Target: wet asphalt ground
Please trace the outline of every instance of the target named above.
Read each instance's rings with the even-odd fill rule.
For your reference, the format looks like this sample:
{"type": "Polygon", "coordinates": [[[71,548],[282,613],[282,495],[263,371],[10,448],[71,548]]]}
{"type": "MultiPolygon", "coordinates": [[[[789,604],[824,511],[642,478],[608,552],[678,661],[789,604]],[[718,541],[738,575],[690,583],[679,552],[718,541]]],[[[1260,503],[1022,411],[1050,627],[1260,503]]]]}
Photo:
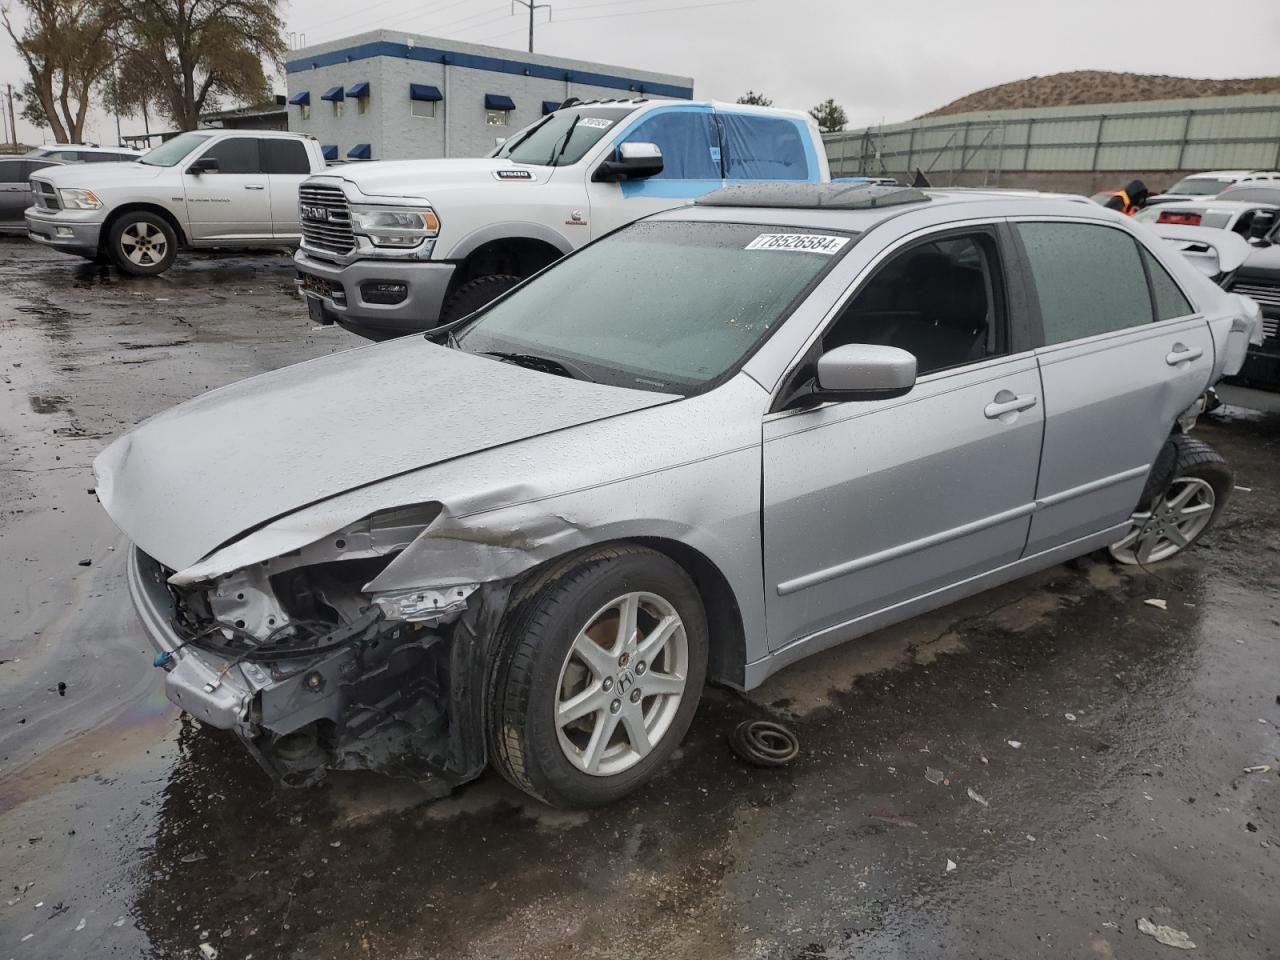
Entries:
{"type": "Polygon", "coordinates": [[[1181,955],[1137,930],[1139,917],[1186,932],[1204,958],[1280,958],[1280,415],[1232,407],[1196,431],[1232,462],[1239,487],[1219,526],[1187,557],[1141,572],[1089,557],[969,600],[787,669],[749,699],[712,689],[677,760],[653,783],[623,803],[587,814],[549,811],[490,776],[434,804],[412,785],[364,774],[336,777],[319,790],[279,795],[234,740],[186,721],[165,700],[125,592],[123,541],[91,496],[90,460],[111,436],[173,403],[232,380],[363,342],[337,329],[314,330],[291,292],[291,261],[279,254],[184,261],[163,278],[140,280],[9,240],[0,253],[0,958],[200,957],[205,942],[223,958],[805,958],[1155,958],[1181,955]],[[770,716],[790,724],[803,744],[800,760],[779,772],[747,768],[731,755],[724,737],[741,718],[770,716]]]}

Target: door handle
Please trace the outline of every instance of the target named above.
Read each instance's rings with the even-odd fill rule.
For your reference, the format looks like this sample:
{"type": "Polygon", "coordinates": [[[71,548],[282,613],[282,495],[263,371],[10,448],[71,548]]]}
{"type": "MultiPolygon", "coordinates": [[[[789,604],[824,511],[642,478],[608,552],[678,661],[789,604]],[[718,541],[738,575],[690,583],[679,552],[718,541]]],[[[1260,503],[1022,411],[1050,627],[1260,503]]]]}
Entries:
{"type": "Polygon", "coordinates": [[[1000,390],[990,404],[984,408],[984,417],[993,420],[1000,419],[1010,414],[1015,414],[1035,406],[1038,399],[1036,395],[1016,395],[1007,390],[1000,390]]]}
{"type": "Polygon", "coordinates": [[[247,184],[243,187],[247,190],[261,191],[265,189],[265,186],[260,184],[247,184]]]}
{"type": "Polygon", "coordinates": [[[1165,362],[1171,366],[1175,366],[1180,363],[1193,361],[1203,355],[1203,349],[1198,347],[1193,348],[1189,348],[1180,342],[1176,342],[1173,346],[1172,350],[1166,355],[1165,362]]]}

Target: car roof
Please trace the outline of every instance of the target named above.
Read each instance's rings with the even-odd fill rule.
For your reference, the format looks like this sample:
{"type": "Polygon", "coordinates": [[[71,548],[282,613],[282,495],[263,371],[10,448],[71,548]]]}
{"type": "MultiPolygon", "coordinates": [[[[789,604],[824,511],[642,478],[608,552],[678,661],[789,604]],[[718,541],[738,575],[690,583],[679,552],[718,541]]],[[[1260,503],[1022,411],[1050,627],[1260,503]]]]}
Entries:
{"type": "Polygon", "coordinates": [[[132,148],[121,146],[111,147],[92,146],[66,143],[68,144],[41,144],[38,149],[49,152],[69,151],[84,152],[119,153],[137,153],[141,152],[132,148]]]}
{"type": "Polygon", "coordinates": [[[988,189],[929,189],[843,184],[786,184],[795,199],[788,201],[779,190],[778,205],[766,205],[763,198],[779,184],[762,184],[756,197],[746,187],[726,188],[692,203],[653,215],[649,221],[731,222],[783,227],[831,229],[858,233],[904,212],[931,210],[939,224],[981,216],[1043,215],[1100,219],[1126,219],[1082,196],[988,189]],[[842,204],[835,195],[860,190],[874,196],[895,193],[897,202],[855,205],[847,195],[842,204]],[[743,198],[746,202],[733,204],[734,196],[743,198]]]}

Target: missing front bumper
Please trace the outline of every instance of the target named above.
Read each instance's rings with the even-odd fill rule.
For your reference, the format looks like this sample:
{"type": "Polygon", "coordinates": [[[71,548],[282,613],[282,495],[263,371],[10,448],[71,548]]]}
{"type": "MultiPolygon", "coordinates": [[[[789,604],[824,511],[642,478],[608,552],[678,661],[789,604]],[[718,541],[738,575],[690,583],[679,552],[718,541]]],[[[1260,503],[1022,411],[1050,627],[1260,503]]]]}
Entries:
{"type": "Polygon", "coordinates": [[[442,627],[376,619],[348,640],[315,657],[246,661],[185,643],[174,628],[175,602],[167,583],[167,570],[135,547],[129,558],[129,588],[145,630],[166,670],[165,689],[169,701],[210,726],[233,731],[274,778],[289,786],[314,782],[330,769],[367,769],[439,784],[443,790],[475,777],[484,768],[484,695],[488,644],[495,631],[506,596],[504,587],[487,588],[456,622],[442,627]]]}

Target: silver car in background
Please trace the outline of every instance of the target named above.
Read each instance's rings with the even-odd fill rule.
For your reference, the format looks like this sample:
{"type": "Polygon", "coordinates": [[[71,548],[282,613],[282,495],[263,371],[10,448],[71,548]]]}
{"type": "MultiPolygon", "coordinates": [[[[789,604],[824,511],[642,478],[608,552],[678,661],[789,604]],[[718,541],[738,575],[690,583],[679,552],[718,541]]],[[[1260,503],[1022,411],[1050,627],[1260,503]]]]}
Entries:
{"type": "Polygon", "coordinates": [[[690,723],[706,680],[749,690],[794,661],[924,611],[1102,547],[1122,562],[1147,564],[1174,555],[1198,538],[1224,507],[1232,482],[1222,458],[1187,436],[1207,387],[1239,367],[1259,325],[1257,305],[1218,288],[1146,227],[1079,200],[842,184],[734,188],[633,224],[560,261],[470,317],[428,333],[328,356],[213,391],[149,420],[111,445],[95,462],[100,501],[133,542],[129,584],[172,700],[201,721],[235,731],[268,771],[285,783],[308,783],[328,768],[371,768],[418,777],[444,791],[492,765],[519,787],[553,805],[604,804],[639,786],[668,760],[690,723]]]}
{"type": "Polygon", "coordinates": [[[36,171],[63,164],[62,160],[21,157],[0,157],[0,234],[17,233],[26,234],[24,211],[34,202],[29,178],[36,171]]]}

